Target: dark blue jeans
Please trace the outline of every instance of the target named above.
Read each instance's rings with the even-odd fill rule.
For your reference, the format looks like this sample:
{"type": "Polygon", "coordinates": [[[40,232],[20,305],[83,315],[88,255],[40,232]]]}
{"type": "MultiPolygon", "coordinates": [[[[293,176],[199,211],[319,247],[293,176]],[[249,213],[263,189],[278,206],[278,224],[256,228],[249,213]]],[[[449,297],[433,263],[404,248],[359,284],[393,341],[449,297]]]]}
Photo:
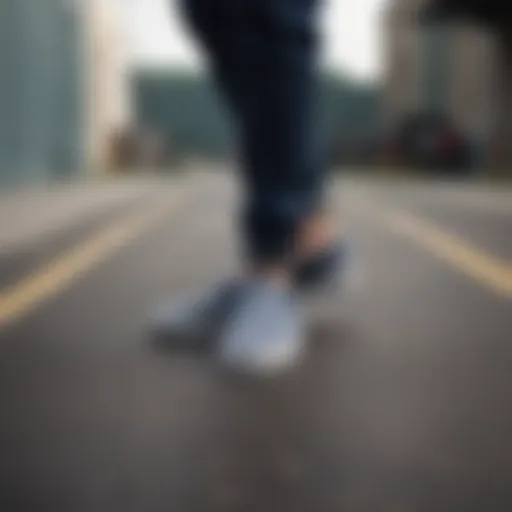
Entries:
{"type": "Polygon", "coordinates": [[[238,129],[246,198],[243,217],[243,230],[249,257],[256,261],[279,262],[291,256],[297,231],[303,219],[320,206],[322,199],[324,168],[316,127],[318,84],[317,61],[318,41],[316,31],[319,0],[183,0],[186,14],[192,28],[204,45],[218,83],[231,110],[238,129]]]}

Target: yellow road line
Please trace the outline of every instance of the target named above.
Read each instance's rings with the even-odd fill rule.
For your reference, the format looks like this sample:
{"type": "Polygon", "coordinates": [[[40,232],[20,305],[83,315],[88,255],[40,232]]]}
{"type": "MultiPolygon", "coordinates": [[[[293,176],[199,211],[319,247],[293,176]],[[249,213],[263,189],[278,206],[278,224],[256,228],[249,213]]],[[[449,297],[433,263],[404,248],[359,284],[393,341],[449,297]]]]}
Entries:
{"type": "Polygon", "coordinates": [[[512,265],[489,255],[471,244],[452,234],[446,232],[433,224],[404,211],[387,211],[384,216],[389,226],[396,233],[407,237],[428,251],[495,293],[507,299],[512,299],[512,265]]]}
{"type": "Polygon", "coordinates": [[[182,204],[184,198],[180,196],[178,201],[171,198],[165,202],[160,202],[151,208],[139,211],[120,221],[115,222],[103,231],[73,248],[62,256],[28,276],[16,285],[0,294],[0,329],[26,315],[43,302],[66,290],[76,281],[82,277],[85,273],[104,261],[116,251],[123,247],[152,226],[163,220],[182,204]]]}

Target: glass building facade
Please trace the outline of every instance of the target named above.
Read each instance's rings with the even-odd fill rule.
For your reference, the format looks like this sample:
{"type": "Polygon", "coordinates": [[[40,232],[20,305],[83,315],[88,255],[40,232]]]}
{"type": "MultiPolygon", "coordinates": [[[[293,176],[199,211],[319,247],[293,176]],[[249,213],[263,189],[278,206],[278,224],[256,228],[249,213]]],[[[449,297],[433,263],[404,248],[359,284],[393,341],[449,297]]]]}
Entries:
{"type": "Polygon", "coordinates": [[[0,4],[0,183],[46,182],[70,174],[79,172],[84,167],[85,137],[83,115],[84,100],[82,71],[83,67],[83,40],[80,4],[72,0],[3,0],[0,4]]]}

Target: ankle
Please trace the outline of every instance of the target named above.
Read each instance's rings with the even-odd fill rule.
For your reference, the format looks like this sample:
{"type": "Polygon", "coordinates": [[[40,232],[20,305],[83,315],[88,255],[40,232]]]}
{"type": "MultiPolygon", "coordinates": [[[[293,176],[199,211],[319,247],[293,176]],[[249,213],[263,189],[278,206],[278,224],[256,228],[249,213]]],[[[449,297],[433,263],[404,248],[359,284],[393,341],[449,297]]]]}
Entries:
{"type": "Polygon", "coordinates": [[[297,250],[298,258],[303,259],[317,253],[330,246],[334,242],[335,236],[335,228],[333,219],[325,213],[319,213],[312,216],[305,221],[302,226],[298,237],[297,250]]]}

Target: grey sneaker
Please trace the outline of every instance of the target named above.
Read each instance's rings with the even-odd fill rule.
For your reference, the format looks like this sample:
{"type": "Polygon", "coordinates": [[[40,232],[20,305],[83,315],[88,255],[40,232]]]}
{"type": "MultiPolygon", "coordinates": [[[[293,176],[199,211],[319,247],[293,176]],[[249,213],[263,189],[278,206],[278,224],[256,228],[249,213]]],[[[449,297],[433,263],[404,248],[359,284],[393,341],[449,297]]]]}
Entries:
{"type": "Polygon", "coordinates": [[[210,292],[194,297],[172,300],[159,306],[155,310],[151,316],[151,329],[156,341],[160,342],[169,348],[175,348],[191,350],[208,348],[214,342],[226,319],[238,302],[238,298],[243,290],[243,282],[233,280],[214,287],[210,292]]]}
{"type": "Polygon", "coordinates": [[[253,280],[246,283],[244,293],[239,297],[237,306],[233,309],[222,330],[219,341],[219,360],[227,367],[237,372],[261,376],[271,376],[287,370],[300,361],[306,348],[299,305],[292,292],[264,280],[253,280]]]}

